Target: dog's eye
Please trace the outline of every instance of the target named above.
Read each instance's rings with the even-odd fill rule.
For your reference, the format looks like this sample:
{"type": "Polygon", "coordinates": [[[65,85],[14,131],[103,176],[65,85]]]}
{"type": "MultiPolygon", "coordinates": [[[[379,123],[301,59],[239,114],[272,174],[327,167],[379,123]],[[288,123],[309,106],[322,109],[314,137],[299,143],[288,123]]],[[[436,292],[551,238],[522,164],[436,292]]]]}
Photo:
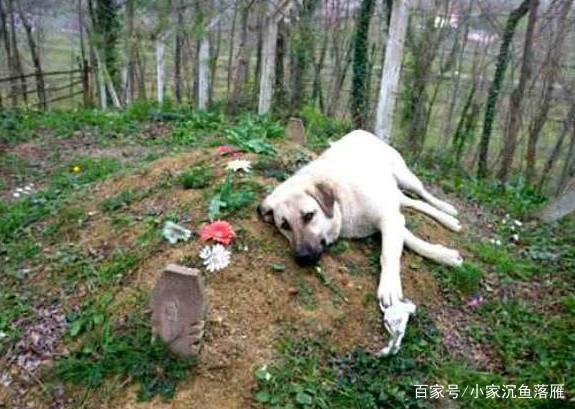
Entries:
{"type": "Polygon", "coordinates": [[[287,231],[291,230],[291,226],[290,225],[287,221],[287,220],[284,219],[280,227],[282,229],[287,231]]]}
{"type": "Polygon", "coordinates": [[[308,212],[303,215],[303,222],[306,224],[310,222],[313,218],[315,214],[315,212],[308,212]]]}

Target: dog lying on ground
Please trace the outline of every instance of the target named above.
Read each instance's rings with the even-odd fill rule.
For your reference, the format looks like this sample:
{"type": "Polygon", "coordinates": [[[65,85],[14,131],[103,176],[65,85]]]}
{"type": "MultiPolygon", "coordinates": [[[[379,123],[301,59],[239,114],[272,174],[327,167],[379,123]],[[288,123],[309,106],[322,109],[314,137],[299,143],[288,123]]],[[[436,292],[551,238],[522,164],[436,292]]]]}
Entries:
{"type": "Polygon", "coordinates": [[[377,293],[380,306],[385,308],[401,302],[403,295],[400,274],[400,258],[404,244],[417,253],[442,264],[457,266],[462,265],[462,259],[457,251],[437,244],[431,244],[415,236],[405,226],[405,220],[400,210],[404,206],[425,213],[453,231],[459,231],[461,227],[457,218],[457,210],[451,205],[431,195],[416,176],[409,170],[400,154],[390,146],[369,132],[356,130],[343,137],[318,157],[277,187],[257,208],[264,221],[274,224],[288,240],[295,253],[295,258],[299,265],[314,265],[326,248],[340,237],[349,238],[359,238],[368,236],[380,231],[382,247],[380,256],[381,270],[377,293]],[[405,195],[402,190],[418,195],[422,200],[413,199],[405,195]]]}

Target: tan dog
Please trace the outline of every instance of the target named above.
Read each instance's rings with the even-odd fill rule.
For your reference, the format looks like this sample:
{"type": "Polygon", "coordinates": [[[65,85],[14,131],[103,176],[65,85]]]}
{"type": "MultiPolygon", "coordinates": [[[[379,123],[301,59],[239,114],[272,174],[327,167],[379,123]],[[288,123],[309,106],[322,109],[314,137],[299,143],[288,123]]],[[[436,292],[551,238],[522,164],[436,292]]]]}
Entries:
{"type": "Polygon", "coordinates": [[[427,214],[454,231],[460,230],[456,208],[438,199],[425,190],[420,180],[410,171],[399,153],[374,135],[357,129],[331,145],[321,156],[304,167],[276,188],[258,207],[258,211],[266,222],[273,223],[288,240],[295,252],[296,261],[301,265],[315,264],[325,249],[340,237],[353,238],[366,237],[380,230],[382,236],[381,271],[377,294],[381,306],[387,307],[403,299],[400,275],[400,258],[404,244],[416,252],[439,263],[455,266],[461,265],[462,259],[457,251],[421,240],[408,231],[399,207],[407,206],[427,214]],[[399,188],[407,190],[420,196],[426,202],[406,197],[399,188]]]}

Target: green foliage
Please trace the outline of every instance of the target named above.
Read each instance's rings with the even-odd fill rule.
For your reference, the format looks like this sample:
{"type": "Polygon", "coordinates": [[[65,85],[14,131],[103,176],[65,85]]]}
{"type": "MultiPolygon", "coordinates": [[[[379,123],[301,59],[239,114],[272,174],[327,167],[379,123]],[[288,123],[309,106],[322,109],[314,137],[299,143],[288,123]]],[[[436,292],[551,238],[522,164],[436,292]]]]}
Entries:
{"type": "Polygon", "coordinates": [[[313,149],[322,150],[328,147],[328,142],[331,140],[336,140],[340,138],[352,129],[352,125],[346,121],[341,119],[332,118],[325,115],[318,109],[312,106],[307,106],[302,109],[301,114],[304,121],[308,143],[313,149]]]}
{"type": "Polygon", "coordinates": [[[208,209],[208,219],[213,220],[226,217],[237,213],[253,203],[256,197],[256,191],[260,186],[248,181],[243,181],[237,184],[237,187],[234,187],[234,179],[233,174],[229,172],[221,185],[217,189],[216,193],[210,201],[208,209]]]}
{"type": "Polygon", "coordinates": [[[180,177],[180,182],[184,189],[201,189],[205,188],[209,186],[213,178],[213,172],[211,168],[204,167],[198,166],[188,171],[184,171],[180,177]]]}
{"type": "Polygon", "coordinates": [[[435,269],[439,274],[440,279],[447,284],[447,286],[454,290],[463,298],[471,296],[478,293],[483,275],[483,270],[477,265],[471,262],[465,262],[462,266],[454,268],[447,268],[443,266],[439,266],[435,269]]]}
{"type": "Polygon", "coordinates": [[[100,204],[100,208],[103,212],[107,213],[119,210],[128,206],[135,200],[137,195],[135,190],[131,189],[125,189],[116,195],[106,199],[100,204]]]}
{"type": "Polygon", "coordinates": [[[349,242],[345,240],[341,239],[334,244],[329,248],[329,252],[336,255],[340,255],[344,253],[349,250],[350,246],[349,242]]]}
{"type": "Polygon", "coordinates": [[[429,319],[418,313],[410,323],[402,349],[400,354],[383,359],[358,348],[341,356],[329,347],[330,343],[323,339],[286,340],[279,345],[279,358],[274,364],[259,368],[255,373],[259,385],[254,398],[269,408],[294,408],[298,407],[340,409],[376,409],[380,407],[425,408],[431,407],[429,401],[415,399],[414,384],[429,384],[431,371],[444,359],[439,334],[429,319]]]}
{"type": "Polygon", "coordinates": [[[500,214],[508,213],[517,218],[528,215],[534,211],[545,201],[545,197],[536,192],[534,188],[527,186],[524,179],[516,179],[502,187],[498,181],[476,179],[462,171],[450,157],[439,156],[431,154],[413,167],[415,173],[424,180],[440,185],[447,192],[453,192],[463,199],[477,202],[481,205],[500,214]]]}
{"type": "Polygon", "coordinates": [[[21,320],[29,317],[32,311],[29,296],[25,293],[19,293],[12,291],[8,288],[4,288],[0,293],[0,311],[3,311],[0,315],[0,333],[5,334],[0,339],[0,355],[4,355],[8,350],[11,343],[19,337],[19,329],[15,324],[16,320],[21,320]]]}
{"type": "Polygon", "coordinates": [[[537,267],[532,264],[513,255],[511,251],[507,247],[485,242],[479,242],[472,245],[471,248],[477,257],[483,262],[493,267],[497,273],[507,277],[524,279],[537,272],[537,267]]]}
{"type": "Polygon", "coordinates": [[[56,362],[53,372],[53,378],[93,389],[100,387],[106,380],[122,383],[135,383],[139,385],[138,400],[149,400],[158,395],[168,400],[174,396],[178,382],[188,377],[189,372],[196,364],[195,359],[184,359],[175,357],[168,351],[167,346],[158,340],[152,341],[150,324],[150,318],[138,311],[133,312],[121,323],[111,324],[101,310],[95,310],[91,317],[93,327],[98,329],[83,339],[81,345],[68,356],[56,362]]]}

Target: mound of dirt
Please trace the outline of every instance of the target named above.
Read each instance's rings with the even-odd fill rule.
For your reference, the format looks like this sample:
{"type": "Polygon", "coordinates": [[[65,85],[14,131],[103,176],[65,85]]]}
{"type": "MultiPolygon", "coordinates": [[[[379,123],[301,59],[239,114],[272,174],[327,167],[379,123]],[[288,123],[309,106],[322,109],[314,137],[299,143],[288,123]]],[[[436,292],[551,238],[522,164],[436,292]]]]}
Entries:
{"type": "MultiPolygon", "coordinates": [[[[228,219],[238,234],[233,250],[231,266],[215,274],[204,271],[209,306],[204,344],[199,359],[199,366],[188,382],[181,384],[173,401],[166,403],[158,399],[145,403],[136,403],[135,388],[109,401],[100,402],[100,407],[113,408],[247,408],[253,406],[254,370],[273,358],[275,343],[279,338],[320,335],[326,336],[330,343],[343,351],[356,346],[378,351],[387,339],[375,298],[379,267],[369,260],[378,259],[379,248],[376,241],[351,242],[347,249],[339,254],[329,253],[322,258],[320,270],[298,267],[293,261],[286,241],[274,228],[261,222],[256,215],[257,198],[240,216],[228,219]]],[[[108,254],[115,249],[138,248],[137,238],[148,228],[142,216],[149,213],[161,216],[176,211],[181,223],[196,232],[205,221],[210,197],[207,190],[185,190],[177,184],[158,190],[152,189],[168,177],[172,177],[197,164],[214,168],[214,185],[221,183],[225,175],[225,164],[229,159],[218,155],[211,149],[165,157],[151,163],[144,171],[112,178],[92,187],[91,194],[99,199],[81,204],[90,216],[87,227],[81,231],[78,243],[88,251],[108,254]],[[122,211],[132,215],[132,223],[118,228],[112,215],[101,210],[101,203],[127,190],[147,193],[137,196],[122,211]]],[[[166,264],[177,263],[200,266],[198,255],[203,245],[197,238],[187,242],[174,245],[162,243],[142,259],[130,281],[118,291],[117,298],[129,298],[136,288],[150,291],[166,264]]],[[[404,294],[421,308],[434,312],[441,311],[444,301],[438,284],[430,272],[421,267],[420,257],[406,251],[402,259],[404,294]]],[[[426,240],[453,246],[450,233],[433,221],[416,216],[419,220],[417,233],[426,240]]],[[[281,164],[291,172],[295,153],[302,150],[287,143],[282,145],[281,164]]],[[[275,179],[256,174],[250,178],[270,189],[279,182],[275,179]]],[[[244,158],[257,162],[260,158],[247,153],[244,158]]]]}

